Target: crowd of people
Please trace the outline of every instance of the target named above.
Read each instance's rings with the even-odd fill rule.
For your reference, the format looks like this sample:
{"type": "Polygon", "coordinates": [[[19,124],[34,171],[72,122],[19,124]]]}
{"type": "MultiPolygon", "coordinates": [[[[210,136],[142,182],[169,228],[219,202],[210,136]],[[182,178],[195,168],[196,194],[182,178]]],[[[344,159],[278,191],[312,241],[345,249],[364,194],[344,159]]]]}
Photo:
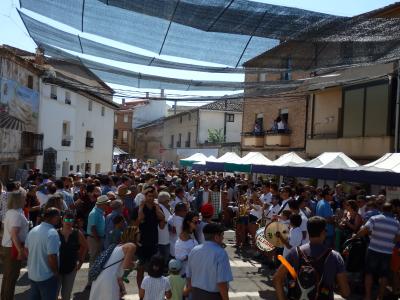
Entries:
{"type": "Polygon", "coordinates": [[[128,275],[135,270],[140,299],[211,299],[229,299],[229,284],[233,279],[228,256],[224,248],[224,230],[231,226],[236,232],[236,252],[246,251],[275,271],[274,282],[278,299],[329,299],[333,299],[334,290],[345,297],[350,294],[349,281],[357,282],[362,277],[364,299],[371,300],[375,276],[379,281],[378,299],[382,300],[389,284],[394,294],[399,293],[400,253],[400,200],[386,198],[384,191],[375,197],[356,185],[346,192],[342,185],[317,187],[301,184],[281,185],[261,177],[253,181],[243,174],[201,173],[158,165],[152,166],[140,161],[128,161],[118,163],[116,171],[107,174],[83,175],[79,173],[59,178],[31,170],[24,183],[11,180],[1,185],[0,208],[3,235],[2,239],[4,268],[0,299],[13,299],[16,284],[22,266],[26,259],[30,286],[30,299],[70,299],[76,275],[84,262],[89,261],[89,275],[85,290],[90,290],[90,299],[120,299],[126,294],[125,285],[129,283],[128,275]],[[280,243],[271,251],[262,252],[256,244],[260,229],[277,223],[288,231],[273,233],[280,243]]]}

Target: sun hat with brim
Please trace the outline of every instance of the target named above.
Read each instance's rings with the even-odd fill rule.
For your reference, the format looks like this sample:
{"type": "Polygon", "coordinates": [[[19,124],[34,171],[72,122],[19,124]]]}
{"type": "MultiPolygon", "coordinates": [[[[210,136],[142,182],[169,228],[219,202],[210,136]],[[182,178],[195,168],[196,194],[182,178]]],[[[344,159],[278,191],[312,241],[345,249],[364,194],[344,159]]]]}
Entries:
{"type": "Polygon", "coordinates": [[[117,189],[117,194],[119,197],[123,197],[131,194],[131,192],[128,187],[124,185],[120,185],[117,189]]]}
{"type": "Polygon", "coordinates": [[[98,197],[96,203],[96,205],[107,204],[111,202],[106,195],[102,195],[98,197]]]}

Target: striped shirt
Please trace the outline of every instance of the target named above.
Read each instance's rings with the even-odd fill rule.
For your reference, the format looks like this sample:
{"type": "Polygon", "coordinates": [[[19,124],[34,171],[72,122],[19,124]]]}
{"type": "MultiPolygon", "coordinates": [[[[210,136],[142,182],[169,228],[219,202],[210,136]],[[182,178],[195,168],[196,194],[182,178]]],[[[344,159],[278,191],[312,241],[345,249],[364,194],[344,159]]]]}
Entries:
{"type": "Polygon", "coordinates": [[[151,277],[150,276],[146,276],[143,280],[141,286],[141,288],[145,290],[145,295],[143,299],[144,300],[161,300],[165,299],[165,294],[166,292],[171,290],[170,284],[168,278],[163,276],[159,278],[151,277]]]}
{"type": "Polygon", "coordinates": [[[400,234],[400,223],[396,220],[392,214],[384,213],[382,214],[371,217],[365,225],[371,232],[370,239],[369,249],[379,253],[392,254],[393,249],[395,245],[395,237],[400,234]]]}

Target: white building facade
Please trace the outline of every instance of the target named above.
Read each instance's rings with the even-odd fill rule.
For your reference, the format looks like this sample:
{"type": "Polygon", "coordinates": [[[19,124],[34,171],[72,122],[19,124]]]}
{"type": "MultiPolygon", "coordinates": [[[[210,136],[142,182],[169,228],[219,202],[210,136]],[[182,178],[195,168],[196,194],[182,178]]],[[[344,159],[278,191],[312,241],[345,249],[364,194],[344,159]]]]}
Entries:
{"type": "Polygon", "coordinates": [[[43,145],[44,155],[37,157],[36,165],[41,171],[59,176],[67,176],[70,172],[93,173],[102,173],[110,171],[112,166],[114,115],[114,106],[98,98],[82,92],[52,84],[41,82],[40,94],[39,131],[44,134],[43,145]]]}

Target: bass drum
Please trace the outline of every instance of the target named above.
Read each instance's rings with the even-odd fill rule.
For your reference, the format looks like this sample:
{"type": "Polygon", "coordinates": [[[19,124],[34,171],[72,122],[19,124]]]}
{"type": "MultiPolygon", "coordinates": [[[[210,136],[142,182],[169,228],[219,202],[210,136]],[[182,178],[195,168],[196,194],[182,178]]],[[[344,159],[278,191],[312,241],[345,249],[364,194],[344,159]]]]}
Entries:
{"type": "Polygon", "coordinates": [[[284,244],[281,241],[277,236],[277,233],[280,232],[281,236],[286,239],[288,238],[289,232],[289,225],[279,222],[276,221],[269,224],[265,227],[264,233],[265,237],[270,243],[276,247],[283,248],[284,244]]]}
{"type": "Polygon", "coordinates": [[[256,238],[256,245],[258,249],[264,252],[269,252],[275,249],[275,246],[270,243],[265,237],[264,235],[265,227],[264,227],[257,230],[255,238],[256,238]]]}

